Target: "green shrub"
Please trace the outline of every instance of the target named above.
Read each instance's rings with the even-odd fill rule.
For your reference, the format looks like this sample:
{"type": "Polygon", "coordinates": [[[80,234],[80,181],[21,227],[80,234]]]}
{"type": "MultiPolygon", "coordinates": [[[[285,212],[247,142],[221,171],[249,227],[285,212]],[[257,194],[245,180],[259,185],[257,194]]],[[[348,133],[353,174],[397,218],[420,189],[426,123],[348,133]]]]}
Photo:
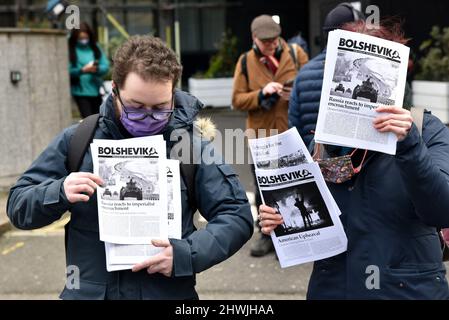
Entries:
{"type": "Polygon", "coordinates": [[[420,49],[425,55],[419,60],[418,67],[418,72],[416,76],[416,80],[443,81],[449,81],[449,27],[441,28],[435,25],[430,33],[431,38],[425,41],[421,44],[420,49]]]}
{"type": "MultiPolygon", "coordinates": [[[[127,39],[122,36],[115,36],[110,38],[108,43],[107,50],[103,50],[107,53],[107,57],[111,63],[108,73],[102,78],[105,80],[112,80],[113,60],[114,55],[116,51],[127,39]]],[[[105,49],[104,46],[103,44],[103,49],[105,49]]]]}
{"type": "Polygon", "coordinates": [[[210,58],[209,67],[205,72],[199,72],[194,75],[194,77],[199,78],[209,78],[228,77],[232,77],[234,72],[235,65],[238,57],[238,49],[237,47],[238,41],[237,37],[232,35],[230,31],[224,32],[220,41],[218,45],[218,52],[210,58]]]}

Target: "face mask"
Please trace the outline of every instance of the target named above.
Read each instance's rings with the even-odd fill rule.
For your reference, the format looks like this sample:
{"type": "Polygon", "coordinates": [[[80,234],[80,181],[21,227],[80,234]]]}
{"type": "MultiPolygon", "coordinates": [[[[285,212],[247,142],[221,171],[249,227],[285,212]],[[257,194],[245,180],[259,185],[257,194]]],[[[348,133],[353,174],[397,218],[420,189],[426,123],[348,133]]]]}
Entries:
{"type": "MultiPolygon", "coordinates": [[[[170,117],[166,119],[162,120],[158,120],[154,119],[150,116],[145,117],[143,120],[129,120],[126,114],[122,109],[120,120],[125,128],[132,136],[137,137],[149,136],[158,134],[163,131],[170,119],[170,117]]],[[[143,111],[142,114],[146,114],[143,111]]]]}
{"type": "Polygon", "coordinates": [[[314,158],[320,167],[324,180],[328,182],[339,184],[343,183],[347,181],[351,180],[354,175],[360,172],[366,156],[368,150],[365,150],[362,160],[359,166],[354,169],[351,158],[357,150],[356,148],[350,155],[347,155],[325,159],[322,159],[322,154],[320,155],[320,151],[321,145],[317,144],[315,150],[314,158]]]}
{"type": "Polygon", "coordinates": [[[89,39],[82,39],[78,40],[78,42],[80,45],[84,45],[84,46],[89,44],[89,39]]]}

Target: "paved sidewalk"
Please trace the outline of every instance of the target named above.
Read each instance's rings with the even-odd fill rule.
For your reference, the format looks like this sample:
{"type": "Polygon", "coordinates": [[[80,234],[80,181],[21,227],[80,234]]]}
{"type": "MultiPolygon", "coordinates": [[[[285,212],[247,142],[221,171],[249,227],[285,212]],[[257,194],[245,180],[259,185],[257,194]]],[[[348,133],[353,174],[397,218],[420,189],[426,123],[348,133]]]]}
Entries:
{"type": "Polygon", "coordinates": [[[6,209],[7,199],[9,192],[10,188],[14,185],[18,178],[18,176],[9,176],[7,177],[1,177],[0,180],[0,236],[5,232],[11,229],[11,225],[10,224],[8,216],[7,218],[6,209]]]}
{"type": "Polygon", "coordinates": [[[6,207],[7,197],[7,193],[3,192],[0,192],[0,236],[5,232],[11,228],[10,223],[6,213],[6,207]]]}

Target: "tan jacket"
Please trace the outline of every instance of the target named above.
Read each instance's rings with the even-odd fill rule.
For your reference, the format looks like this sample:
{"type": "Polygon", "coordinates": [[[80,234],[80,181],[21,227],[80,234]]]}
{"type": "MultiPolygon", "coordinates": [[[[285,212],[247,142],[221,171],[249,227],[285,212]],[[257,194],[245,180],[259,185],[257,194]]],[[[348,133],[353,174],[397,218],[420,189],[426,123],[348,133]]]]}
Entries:
{"type": "MultiPolygon", "coordinates": [[[[243,54],[241,55],[236,66],[234,75],[232,104],[235,109],[248,111],[247,128],[256,129],[268,129],[267,136],[270,129],[277,129],[279,133],[288,129],[288,101],[281,99],[269,110],[265,110],[259,106],[258,96],[261,89],[270,82],[277,82],[282,84],[289,80],[295,79],[297,73],[297,69],[289,51],[290,49],[284,40],[281,40],[283,50],[281,55],[279,68],[274,76],[260,61],[254,50],[247,51],[247,64],[248,82],[241,70],[243,54]]],[[[297,64],[301,67],[308,62],[308,56],[301,47],[296,45],[292,47],[297,49],[297,64]]]]}

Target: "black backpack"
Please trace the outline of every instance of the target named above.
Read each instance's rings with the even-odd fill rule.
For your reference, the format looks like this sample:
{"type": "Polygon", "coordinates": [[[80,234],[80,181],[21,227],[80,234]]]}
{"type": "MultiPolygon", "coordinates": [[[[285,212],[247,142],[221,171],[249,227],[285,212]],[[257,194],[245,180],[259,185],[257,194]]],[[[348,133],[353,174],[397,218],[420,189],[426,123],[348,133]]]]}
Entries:
{"type": "MultiPolygon", "coordinates": [[[[78,171],[81,165],[84,156],[89,146],[92,141],[98,124],[99,114],[95,114],[87,117],[78,125],[70,141],[68,149],[67,166],[69,173],[78,171]]],[[[197,206],[195,198],[195,178],[197,167],[195,164],[187,164],[181,163],[180,166],[181,175],[187,188],[187,192],[189,205],[195,213],[197,206]]]]}

